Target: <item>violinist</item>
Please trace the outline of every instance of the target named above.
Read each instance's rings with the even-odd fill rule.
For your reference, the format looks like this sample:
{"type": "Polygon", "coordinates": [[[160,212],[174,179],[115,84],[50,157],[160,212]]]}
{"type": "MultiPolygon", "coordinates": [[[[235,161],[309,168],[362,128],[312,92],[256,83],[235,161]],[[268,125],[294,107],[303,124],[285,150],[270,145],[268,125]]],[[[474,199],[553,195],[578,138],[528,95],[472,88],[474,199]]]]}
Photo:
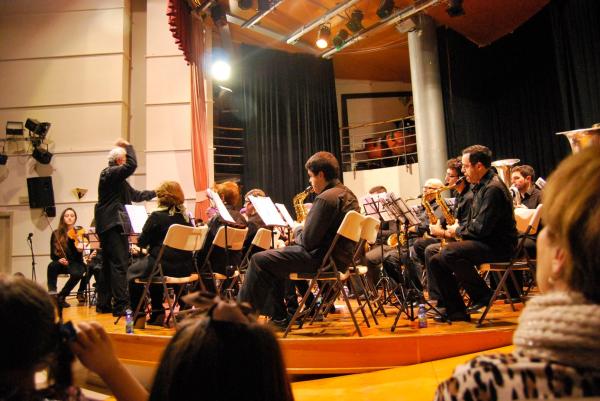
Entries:
{"type": "Polygon", "coordinates": [[[52,262],[48,265],[47,274],[47,283],[49,292],[56,293],[57,289],[57,278],[59,274],[69,274],[69,278],[67,282],[58,294],[58,302],[61,307],[65,308],[70,306],[65,299],[80,280],[82,282],[79,287],[77,294],[77,298],[80,303],[85,301],[84,290],[85,292],[85,281],[80,279],[84,276],[85,268],[83,257],[84,244],[81,240],[82,236],[81,229],[75,226],[77,219],[77,215],[74,209],[68,208],[62,212],[57,229],[53,231],[50,242],[51,256],[52,262]]]}

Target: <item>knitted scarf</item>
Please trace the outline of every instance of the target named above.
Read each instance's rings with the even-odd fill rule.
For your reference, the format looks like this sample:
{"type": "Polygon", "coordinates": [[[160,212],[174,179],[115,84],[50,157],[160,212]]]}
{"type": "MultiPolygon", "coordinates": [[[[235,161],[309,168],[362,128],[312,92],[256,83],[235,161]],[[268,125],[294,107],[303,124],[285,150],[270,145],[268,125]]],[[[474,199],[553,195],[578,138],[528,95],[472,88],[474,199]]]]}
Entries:
{"type": "Polygon", "coordinates": [[[521,314],[518,327],[514,334],[513,341],[517,352],[522,353],[530,357],[553,361],[570,366],[596,369],[600,368],[600,305],[590,303],[579,293],[553,292],[531,299],[521,314]]]}

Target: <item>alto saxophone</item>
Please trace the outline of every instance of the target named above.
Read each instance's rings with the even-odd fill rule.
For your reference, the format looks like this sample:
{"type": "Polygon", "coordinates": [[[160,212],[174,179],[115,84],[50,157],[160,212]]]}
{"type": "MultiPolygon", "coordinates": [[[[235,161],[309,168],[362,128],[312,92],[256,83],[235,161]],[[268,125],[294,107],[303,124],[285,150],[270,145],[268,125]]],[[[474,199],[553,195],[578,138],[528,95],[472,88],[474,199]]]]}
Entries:
{"type": "Polygon", "coordinates": [[[302,223],[306,218],[308,212],[304,204],[305,198],[310,194],[314,192],[312,186],[308,186],[307,188],[293,197],[293,204],[296,215],[296,222],[302,223]]]}
{"type": "MultiPolygon", "coordinates": [[[[460,177],[455,184],[442,187],[432,192],[435,198],[435,201],[438,205],[446,221],[446,225],[450,226],[454,225],[456,221],[456,217],[453,215],[444,199],[441,195],[444,191],[450,190],[454,189],[457,185],[461,183],[464,177],[460,177]]],[[[442,237],[441,242],[441,246],[444,247],[446,243],[446,239],[442,237]]],[[[437,217],[436,220],[437,223],[437,217]]]]}

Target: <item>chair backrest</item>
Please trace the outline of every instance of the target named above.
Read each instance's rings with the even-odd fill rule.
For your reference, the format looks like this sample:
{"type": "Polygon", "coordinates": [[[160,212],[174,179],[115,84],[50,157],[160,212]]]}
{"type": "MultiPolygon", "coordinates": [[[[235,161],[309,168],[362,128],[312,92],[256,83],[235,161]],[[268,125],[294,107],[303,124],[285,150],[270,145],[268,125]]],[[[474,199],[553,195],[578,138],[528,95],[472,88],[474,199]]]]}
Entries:
{"type": "Polygon", "coordinates": [[[213,245],[218,247],[225,248],[226,247],[225,236],[225,229],[227,229],[227,242],[229,246],[229,250],[234,251],[240,251],[243,247],[245,238],[248,231],[248,228],[241,229],[237,228],[221,226],[218,231],[213,241],[213,245]]]}
{"type": "Polygon", "coordinates": [[[345,216],[336,233],[349,239],[354,242],[358,242],[361,238],[362,224],[366,217],[355,211],[348,211],[345,216]]]}
{"type": "Polygon", "coordinates": [[[256,233],[252,241],[252,245],[253,245],[260,248],[265,250],[270,248],[271,246],[271,231],[265,228],[260,228],[256,233]]]}
{"type": "Polygon", "coordinates": [[[539,204],[536,209],[519,208],[515,208],[514,213],[517,227],[517,231],[521,234],[526,234],[531,235],[536,233],[538,228],[541,215],[541,210],[542,204],[539,204]]]}
{"type": "Polygon", "coordinates": [[[380,221],[372,216],[368,216],[362,221],[362,226],[360,238],[370,244],[374,244],[376,242],[380,226],[380,221]]]}
{"type": "Polygon", "coordinates": [[[166,237],[163,242],[163,245],[173,248],[185,251],[197,251],[203,247],[208,231],[208,226],[194,227],[178,224],[174,224],[169,227],[166,237]]]}

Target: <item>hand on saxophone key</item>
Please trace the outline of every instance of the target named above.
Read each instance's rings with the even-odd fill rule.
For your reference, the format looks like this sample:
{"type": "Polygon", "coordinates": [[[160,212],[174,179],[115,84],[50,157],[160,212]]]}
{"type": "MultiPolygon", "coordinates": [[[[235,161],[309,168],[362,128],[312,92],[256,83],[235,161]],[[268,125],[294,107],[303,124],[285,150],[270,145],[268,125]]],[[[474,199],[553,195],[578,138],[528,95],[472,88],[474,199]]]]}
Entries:
{"type": "Polygon", "coordinates": [[[434,224],[430,224],[429,227],[429,231],[431,236],[437,237],[439,238],[444,237],[445,230],[441,227],[441,224],[439,220],[434,224]]]}

